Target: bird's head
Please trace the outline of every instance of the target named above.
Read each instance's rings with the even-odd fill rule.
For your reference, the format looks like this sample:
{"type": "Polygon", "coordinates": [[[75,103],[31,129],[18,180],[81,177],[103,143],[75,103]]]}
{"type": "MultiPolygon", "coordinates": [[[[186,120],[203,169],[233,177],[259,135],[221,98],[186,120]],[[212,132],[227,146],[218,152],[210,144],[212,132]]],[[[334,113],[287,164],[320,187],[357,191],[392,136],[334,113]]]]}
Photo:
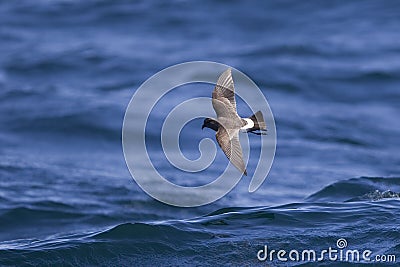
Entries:
{"type": "Polygon", "coordinates": [[[211,118],[206,118],[203,123],[202,128],[203,130],[206,127],[212,129],[216,131],[218,131],[219,125],[219,123],[215,120],[211,118]]]}

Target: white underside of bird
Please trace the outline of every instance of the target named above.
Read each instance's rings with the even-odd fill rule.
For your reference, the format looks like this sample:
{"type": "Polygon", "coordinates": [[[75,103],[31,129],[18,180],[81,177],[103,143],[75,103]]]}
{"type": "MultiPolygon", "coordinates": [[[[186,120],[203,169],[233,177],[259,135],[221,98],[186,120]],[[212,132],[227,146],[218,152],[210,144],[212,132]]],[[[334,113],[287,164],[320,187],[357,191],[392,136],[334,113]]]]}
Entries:
{"type": "Polygon", "coordinates": [[[246,125],[240,128],[241,132],[247,132],[247,129],[249,129],[253,128],[255,124],[254,123],[251,119],[247,118],[243,118],[243,121],[244,119],[247,123],[246,125]]]}

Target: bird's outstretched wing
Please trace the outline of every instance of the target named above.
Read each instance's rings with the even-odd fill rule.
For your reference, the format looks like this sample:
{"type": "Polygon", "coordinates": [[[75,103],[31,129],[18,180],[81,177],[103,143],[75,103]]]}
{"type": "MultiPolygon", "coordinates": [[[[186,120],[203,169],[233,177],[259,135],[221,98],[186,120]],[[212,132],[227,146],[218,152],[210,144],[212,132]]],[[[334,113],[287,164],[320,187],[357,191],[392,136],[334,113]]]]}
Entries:
{"type": "Polygon", "coordinates": [[[239,131],[237,131],[230,133],[224,128],[220,126],[216,134],[216,139],[219,145],[227,157],[234,166],[245,175],[247,176],[247,173],[243,159],[242,150],[239,139],[238,132],[239,131]]]}
{"type": "Polygon", "coordinates": [[[217,116],[217,118],[227,118],[231,120],[233,124],[234,122],[239,123],[242,121],[236,111],[231,104],[226,98],[221,98],[219,99],[212,99],[212,104],[217,116]]]}
{"type": "Polygon", "coordinates": [[[217,83],[212,94],[212,98],[220,100],[224,98],[227,99],[232,106],[236,113],[236,105],[234,88],[234,84],[231,71],[231,68],[229,68],[224,72],[222,73],[218,79],[217,83]]]}
{"type": "Polygon", "coordinates": [[[242,124],[242,120],[237,113],[236,108],[233,80],[232,77],[231,70],[230,68],[223,72],[219,78],[212,94],[212,104],[215,111],[218,119],[225,118],[224,122],[227,129],[231,129],[238,127],[240,128],[242,124]]]}

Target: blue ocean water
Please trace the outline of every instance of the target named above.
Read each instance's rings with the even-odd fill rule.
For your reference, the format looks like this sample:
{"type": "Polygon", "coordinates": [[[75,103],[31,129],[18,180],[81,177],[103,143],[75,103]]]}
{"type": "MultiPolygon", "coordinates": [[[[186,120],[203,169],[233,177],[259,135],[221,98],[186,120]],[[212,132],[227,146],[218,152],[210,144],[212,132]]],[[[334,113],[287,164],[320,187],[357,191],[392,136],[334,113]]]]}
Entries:
{"type": "MultiPolygon", "coordinates": [[[[399,196],[400,188],[400,89],[400,4],[396,1],[200,1],[121,1],[22,0],[0,2],[0,266],[144,266],[221,265],[231,266],[302,265],[310,262],[259,261],[256,253],[266,245],[272,249],[313,249],[318,251],[334,246],[339,238],[346,238],[349,249],[371,250],[374,255],[395,255],[400,262],[399,196]],[[268,100],[275,117],[277,128],[277,149],[274,164],[267,179],[257,192],[249,194],[247,190],[250,178],[244,178],[234,190],[216,203],[197,208],[176,208],[157,202],[145,194],[131,178],[124,161],[121,143],[121,130],[124,113],[131,97],[140,84],[156,72],[174,64],[194,60],[210,60],[230,65],[244,72],[256,82],[268,100]]],[[[182,133],[201,139],[215,135],[210,131],[200,131],[200,119],[189,124],[182,133]]],[[[182,148],[189,158],[198,156],[198,147],[182,135],[182,148]]],[[[209,171],[211,180],[227,162],[220,151],[209,171]]],[[[314,265],[345,264],[326,259],[314,265]]],[[[167,169],[169,175],[184,178],[177,170],[167,169]]],[[[163,119],[163,108],[154,117],[160,124],[163,119]]],[[[213,87],[204,86],[204,96],[210,95],[213,87]]],[[[163,160],[158,161],[160,168],[170,166],[163,160]]],[[[153,136],[159,136],[158,129],[154,129],[153,136]]],[[[181,98],[193,96],[189,92],[181,98]]]]}

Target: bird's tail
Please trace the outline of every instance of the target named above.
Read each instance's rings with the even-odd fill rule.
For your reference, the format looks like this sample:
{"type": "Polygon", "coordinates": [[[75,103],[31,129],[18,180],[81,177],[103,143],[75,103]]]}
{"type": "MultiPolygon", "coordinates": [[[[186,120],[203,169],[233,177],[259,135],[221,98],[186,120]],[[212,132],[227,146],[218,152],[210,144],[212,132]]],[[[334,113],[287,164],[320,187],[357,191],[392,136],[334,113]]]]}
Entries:
{"type": "Polygon", "coordinates": [[[264,120],[263,115],[261,111],[257,111],[256,113],[249,117],[254,123],[254,127],[250,129],[249,130],[249,131],[260,130],[267,130],[265,121],[264,120]]]}

